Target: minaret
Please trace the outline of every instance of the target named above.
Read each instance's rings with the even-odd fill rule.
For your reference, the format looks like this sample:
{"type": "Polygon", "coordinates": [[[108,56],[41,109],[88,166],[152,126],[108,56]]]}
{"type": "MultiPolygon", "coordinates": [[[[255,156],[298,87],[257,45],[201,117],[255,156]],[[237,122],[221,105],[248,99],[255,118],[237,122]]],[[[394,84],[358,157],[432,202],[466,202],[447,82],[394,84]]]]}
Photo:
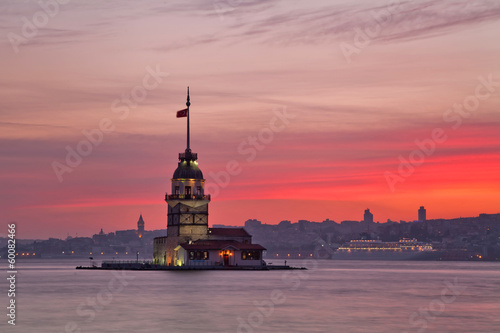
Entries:
{"type": "Polygon", "coordinates": [[[144,233],[145,227],[145,223],[142,216],[142,212],[137,223],[137,233],[139,238],[143,238],[142,237],[144,233]]]}
{"type": "Polygon", "coordinates": [[[205,195],[204,190],[205,180],[201,171],[198,166],[197,158],[197,154],[191,152],[190,145],[190,130],[189,126],[190,114],[189,108],[191,104],[188,87],[187,102],[187,146],[184,153],[180,153],[178,165],[171,180],[171,192],[166,194],[165,199],[168,205],[166,257],[166,265],[175,265],[177,260],[175,248],[180,244],[195,240],[208,238],[208,206],[210,199],[210,195],[205,195]]]}

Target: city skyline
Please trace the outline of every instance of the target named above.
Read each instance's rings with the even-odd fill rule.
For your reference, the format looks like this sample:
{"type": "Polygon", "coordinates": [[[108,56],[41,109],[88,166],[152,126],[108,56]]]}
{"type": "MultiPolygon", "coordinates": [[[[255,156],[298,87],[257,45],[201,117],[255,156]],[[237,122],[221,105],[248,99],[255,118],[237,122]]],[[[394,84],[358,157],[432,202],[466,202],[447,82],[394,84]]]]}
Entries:
{"type": "Polygon", "coordinates": [[[3,69],[0,105],[2,187],[0,196],[4,222],[17,221],[20,238],[76,235],[90,235],[100,229],[121,230],[124,223],[134,224],[141,212],[150,230],[166,228],[166,205],[164,197],[177,164],[177,155],[185,150],[185,118],[175,119],[175,112],[184,108],[186,85],[191,88],[191,149],[197,153],[211,199],[209,224],[241,225],[250,218],[274,225],[282,220],[363,220],[363,211],[368,207],[376,220],[416,220],[418,207],[425,206],[428,219],[451,218],[499,212],[498,199],[500,195],[499,114],[500,69],[498,65],[500,4],[489,2],[440,4],[429,1],[391,5],[387,2],[315,1],[309,4],[286,4],[279,1],[238,3],[220,2],[201,4],[153,1],[127,2],[98,4],[70,3],[46,10],[38,4],[3,5],[0,57],[3,69]],[[48,22],[35,21],[45,12],[48,22]]]}

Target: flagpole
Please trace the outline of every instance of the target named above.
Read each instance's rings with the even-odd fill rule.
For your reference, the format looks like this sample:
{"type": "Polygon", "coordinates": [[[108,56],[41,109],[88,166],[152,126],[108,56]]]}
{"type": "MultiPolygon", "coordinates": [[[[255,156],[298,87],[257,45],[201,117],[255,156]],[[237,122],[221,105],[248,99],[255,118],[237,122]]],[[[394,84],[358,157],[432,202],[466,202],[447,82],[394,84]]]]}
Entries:
{"type": "Polygon", "coordinates": [[[187,90],[187,100],[186,104],[187,108],[187,151],[190,151],[190,114],[189,109],[191,102],[190,104],[189,87],[188,85],[187,90]]]}

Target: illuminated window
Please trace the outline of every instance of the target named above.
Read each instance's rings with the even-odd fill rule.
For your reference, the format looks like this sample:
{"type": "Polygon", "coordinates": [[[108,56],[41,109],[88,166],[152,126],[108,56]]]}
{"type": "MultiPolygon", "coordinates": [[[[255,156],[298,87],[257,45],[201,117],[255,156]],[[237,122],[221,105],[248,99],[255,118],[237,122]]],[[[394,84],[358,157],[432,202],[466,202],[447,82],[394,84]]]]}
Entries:
{"type": "Polygon", "coordinates": [[[189,259],[192,260],[208,260],[209,258],[209,252],[207,251],[190,251],[189,254],[189,259]]]}
{"type": "Polygon", "coordinates": [[[191,194],[191,186],[186,186],[185,189],[185,194],[186,196],[190,196],[191,194]]]}
{"type": "Polygon", "coordinates": [[[259,250],[256,250],[252,251],[242,251],[241,254],[241,259],[244,260],[259,260],[260,258],[260,254],[261,254],[259,250]]]}

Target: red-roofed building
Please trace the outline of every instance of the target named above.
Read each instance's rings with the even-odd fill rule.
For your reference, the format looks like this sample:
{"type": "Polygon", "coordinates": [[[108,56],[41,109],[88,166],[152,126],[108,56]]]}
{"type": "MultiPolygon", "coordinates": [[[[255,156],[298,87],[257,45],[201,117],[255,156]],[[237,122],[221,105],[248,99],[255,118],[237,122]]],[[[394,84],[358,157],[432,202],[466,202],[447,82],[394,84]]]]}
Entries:
{"type": "Polygon", "coordinates": [[[181,244],[176,248],[178,264],[182,266],[260,266],[265,265],[262,258],[262,252],[266,249],[258,244],[243,243],[232,240],[199,240],[195,242],[181,244]]]}
{"type": "Polygon", "coordinates": [[[251,243],[252,236],[243,228],[208,228],[209,239],[224,240],[232,240],[247,244],[251,243]]]}

